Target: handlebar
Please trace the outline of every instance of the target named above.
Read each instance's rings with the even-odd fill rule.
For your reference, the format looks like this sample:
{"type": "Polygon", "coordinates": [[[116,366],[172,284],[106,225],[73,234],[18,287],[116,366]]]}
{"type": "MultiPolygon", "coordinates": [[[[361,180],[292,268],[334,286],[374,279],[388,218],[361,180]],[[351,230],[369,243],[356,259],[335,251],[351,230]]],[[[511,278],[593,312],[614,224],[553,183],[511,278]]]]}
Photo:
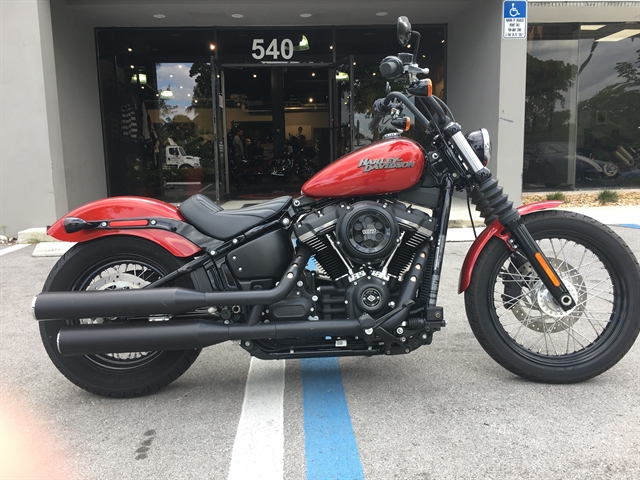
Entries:
{"type": "Polygon", "coordinates": [[[369,127],[370,131],[374,131],[377,128],[381,121],[384,117],[385,116],[381,115],[376,114],[373,118],[369,125],[369,127]]]}
{"type": "Polygon", "coordinates": [[[421,121],[423,124],[428,125],[433,121],[439,126],[444,126],[452,121],[446,114],[436,99],[430,96],[424,98],[427,106],[435,112],[433,118],[428,118],[403,94],[399,92],[390,92],[385,98],[381,98],[376,100],[373,107],[375,113],[372,120],[369,125],[371,131],[375,130],[383,119],[391,110],[390,104],[393,99],[399,100],[415,115],[417,120],[421,121]]]}

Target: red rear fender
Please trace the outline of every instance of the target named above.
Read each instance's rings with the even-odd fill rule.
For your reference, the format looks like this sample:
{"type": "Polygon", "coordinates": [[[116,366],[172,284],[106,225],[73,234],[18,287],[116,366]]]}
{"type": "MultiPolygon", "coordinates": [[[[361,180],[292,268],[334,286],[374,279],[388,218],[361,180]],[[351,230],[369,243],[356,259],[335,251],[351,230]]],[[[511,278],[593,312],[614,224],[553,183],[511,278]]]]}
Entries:
{"type": "MultiPolygon", "coordinates": [[[[510,237],[510,233],[504,229],[503,225],[497,220],[488,225],[474,242],[470,248],[466,256],[460,273],[458,293],[465,292],[470,283],[473,270],[478,257],[487,243],[492,237],[496,236],[502,239],[506,242],[510,237]]],[[[517,208],[521,216],[538,211],[557,207],[564,202],[560,201],[544,201],[521,206],[517,208]]]]}
{"type": "MultiPolygon", "coordinates": [[[[80,230],[74,233],[67,233],[63,226],[64,219],[68,217],[76,217],[88,222],[103,220],[110,221],[115,220],[155,218],[164,218],[181,221],[185,221],[175,206],[155,199],[140,197],[112,197],[88,203],[70,212],[55,222],[47,231],[49,235],[59,240],[73,242],[83,242],[110,235],[128,235],[140,237],[155,242],[177,257],[188,257],[197,254],[201,249],[190,241],[175,233],[163,230],[147,228],[130,228],[122,229],[112,228],[107,230],[97,229],[80,230]]],[[[135,226],[130,221],[122,225],[135,226]]]]}

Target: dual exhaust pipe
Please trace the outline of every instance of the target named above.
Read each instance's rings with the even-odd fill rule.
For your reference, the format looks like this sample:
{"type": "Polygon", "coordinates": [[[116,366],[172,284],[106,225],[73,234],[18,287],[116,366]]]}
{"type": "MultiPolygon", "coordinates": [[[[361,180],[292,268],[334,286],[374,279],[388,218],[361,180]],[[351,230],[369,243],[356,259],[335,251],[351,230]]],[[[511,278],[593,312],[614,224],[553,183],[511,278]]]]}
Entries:
{"type": "Polygon", "coordinates": [[[293,289],[305,268],[311,254],[307,247],[299,247],[300,251],[275,288],[268,290],[203,292],[178,287],[166,288],[98,291],[44,292],[36,296],[32,302],[32,313],[36,320],[96,318],[127,317],[147,317],[155,315],[173,315],[208,307],[230,305],[268,305],[283,300],[293,289]]]}
{"type": "MultiPolygon", "coordinates": [[[[151,351],[198,349],[231,340],[248,340],[363,336],[367,328],[357,319],[322,320],[314,321],[291,321],[278,323],[234,324],[225,325],[205,318],[185,320],[169,320],[69,325],[63,326],[58,333],[57,344],[59,352],[63,355],[81,355],[151,351]]],[[[275,288],[268,290],[202,292],[181,288],[165,288],[130,290],[61,292],[44,292],[35,297],[32,304],[33,316],[40,321],[59,319],[84,319],[122,317],[145,317],[180,314],[214,306],[236,305],[247,306],[269,305],[282,300],[290,294],[302,274],[311,254],[310,249],[299,246],[300,251],[275,288]]],[[[382,323],[386,326],[398,324],[407,318],[410,308],[401,308],[382,323]]],[[[416,278],[406,286],[408,298],[414,298],[421,282],[416,278]]],[[[422,246],[413,268],[420,271],[426,256],[427,246],[422,246]]]]}
{"type": "MultiPolygon", "coordinates": [[[[58,350],[64,355],[79,355],[144,351],[197,349],[230,340],[305,337],[315,337],[363,334],[358,321],[347,321],[289,322],[285,324],[224,325],[204,319],[183,321],[147,321],[123,323],[68,325],[61,328],[57,336],[58,350]]],[[[300,277],[311,255],[310,249],[299,245],[299,253],[274,289],[266,290],[203,292],[181,288],[167,288],[103,291],[44,292],[33,298],[32,311],[35,320],[73,319],[124,317],[146,317],[179,314],[213,306],[236,305],[268,305],[280,301],[290,294],[300,277]]]]}
{"type": "Polygon", "coordinates": [[[267,323],[250,326],[245,324],[225,325],[205,320],[130,323],[116,324],[77,325],[61,327],[57,339],[58,349],[62,355],[80,355],[150,351],[198,349],[231,340],[250,340],[296,338],[316,338],[363,335],[363,331],[359,320],[299,321],[280,323],[267,323]]]}

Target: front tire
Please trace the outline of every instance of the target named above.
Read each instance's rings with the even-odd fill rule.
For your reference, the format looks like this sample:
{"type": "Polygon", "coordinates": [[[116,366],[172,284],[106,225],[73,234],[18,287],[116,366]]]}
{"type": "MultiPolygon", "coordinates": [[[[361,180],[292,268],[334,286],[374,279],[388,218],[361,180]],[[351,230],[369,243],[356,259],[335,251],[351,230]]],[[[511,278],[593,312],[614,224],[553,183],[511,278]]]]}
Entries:
{"type": "Polygon", "coordinates": [[[621,360],[634,343],[640,329],[640,304],[637,293],[640,277],[638,262],[625,242],[609,228],[590,218],[572,212],[546,211],[527,215],[523,219],[529,231],[549,260],[576,301],[576,307],[567,313],[561,310],[552,298],[525,257],[508,249],[504,241],[494,238],[488,242],[477,261],[469,287],[465,293],[465,306],[472,330],[485,351],[502,366],[516,374],[535,381],[551,383],[570,383],[582,381],[603,373],[621,360]]]}
{"type": "MultiPolygon", "coordinates": [[[[180,377],[193,363],[201,350],[166,351],[76,356],[62,356],[57,347],[57,335],[61,327],[68,324],[121,322],[129,320],[122,318],[93,318],[41,321],[39,325],[42,341],[49,356],[60,372],[76,385],[92,393],[107,397],[136,397],[156,391],[180,377]]],[[[58,261],[46,280],[43,291],[99,290],[129,288],[141,288],[176,269],[184,263],[159,246],[141,238],[122,236],[113,236],[77,244],[58,261]]],[[[189,278],[184,276],[170,286],[194,288],[189,278]]]]}

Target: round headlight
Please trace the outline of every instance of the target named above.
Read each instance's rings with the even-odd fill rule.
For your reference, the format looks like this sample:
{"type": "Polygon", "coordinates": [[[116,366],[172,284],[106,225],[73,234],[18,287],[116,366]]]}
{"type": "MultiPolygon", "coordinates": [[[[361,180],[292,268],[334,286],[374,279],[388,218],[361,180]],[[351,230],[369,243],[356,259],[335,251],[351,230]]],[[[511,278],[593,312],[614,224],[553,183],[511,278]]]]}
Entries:
{"type": "Polygon", "coordinates": [[[489,133],[485,128],[481,128],[481,129],[468,133],[465,137],[484,166],[488,165],[491,155],[491,143],[489,133]]]}

